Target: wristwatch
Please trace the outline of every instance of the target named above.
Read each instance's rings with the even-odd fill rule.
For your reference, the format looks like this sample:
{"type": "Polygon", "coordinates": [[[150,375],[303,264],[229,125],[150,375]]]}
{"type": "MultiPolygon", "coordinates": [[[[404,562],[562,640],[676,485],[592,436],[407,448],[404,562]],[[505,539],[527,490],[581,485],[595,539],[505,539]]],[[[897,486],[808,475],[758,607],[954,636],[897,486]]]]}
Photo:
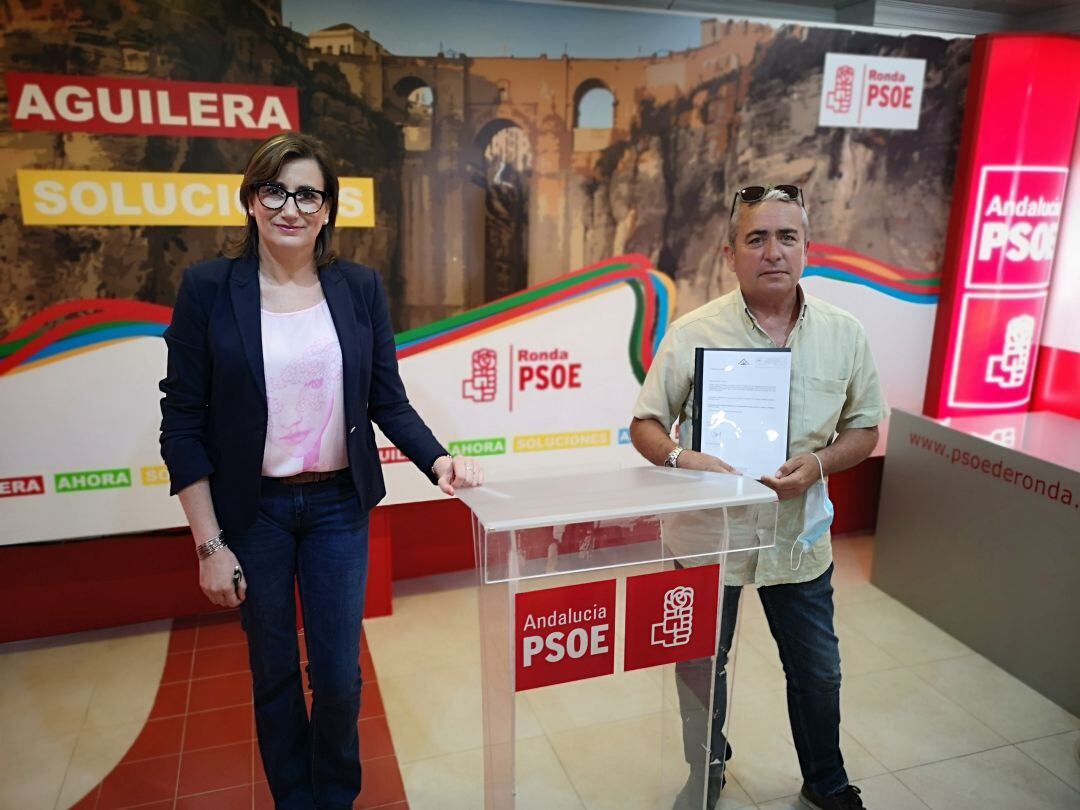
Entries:
{"type": "Polygon", "coordinates": [[[677,445],[668,455],[663,465],[672,468],[677,468],[677,460],[685,448],[677,445]]]}

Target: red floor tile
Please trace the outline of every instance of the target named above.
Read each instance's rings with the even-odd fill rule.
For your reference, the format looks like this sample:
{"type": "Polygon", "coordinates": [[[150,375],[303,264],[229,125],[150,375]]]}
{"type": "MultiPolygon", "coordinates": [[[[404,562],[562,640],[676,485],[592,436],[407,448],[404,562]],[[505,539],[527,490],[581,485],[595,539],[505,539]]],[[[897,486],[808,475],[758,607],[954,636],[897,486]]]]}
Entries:
{"type": "Polygon", "coordinates": [[[191,669],[193,652],[189,651],[171,653],[166,656],[166,661],[161,679],[162,684],[174,683],[181,681],[188,681],[191,677],[191,669]]]}
{"type": "MultiPolygon", "coordinates": [[[[75,805],[76,810],[117,810],[138,805],[138,810],[162,810],[175,807],[187,810],[273,807],[255,740],[247,648],[235,611],[175,621],[161,683],[148,722],[122,762],[97,788],[75,805]]],[[[364,791],[354,806],[384,810],[407,810],[402,782],[386,719],[372,658],[363,639],[360,659],[364,680],[359,728],[364,769],[364,791]]]]}
{"type": "Polygon", "coordinates": [[[251,677],[248,671],[198,680],[192,689],[189,702],[189,711],[196,712],[252,703],[252,686],[251,677]]]}
{"type": "Polygon", "coordinates": [[[385,717],[376,717],[359,721],[360,751],[362,761],[394,755],[394,750],[390,732],[385,717]]]}
{"type": "Polygon", "coordinates": [[[246,644],[235,644],[207,649],[198,648],[195,652],[193,678],[197,679],[249,671],[248,649],[246,644]]]}
{"type": "Polygon", "coordinates": [[[167,653],[171,654],[179,652],[188,652],[194,649],[195,645],[196,631],[195,625],[180,627],[177,626],[179,620],[176,620],[170,635],[167,653]]]}
{"type": "Polygon", "coordinates": [[[363,786],[360,796],[354,804],[354,808],[373,808],[405,800],[405,793],[396,758],[389,756],[363,763],[363,786]]]}
{"type": "Polygon", "coordinates": [[[265,781],[255,782],[253,786],[254,794],[253,806],[254,810],[274,810],[274,801],[268,785],[265,781]]]}
{"type": "Polygon", "coordinates": [[[180,759],[179,754],[131,763],[121,763],[103,781],[98,803],[99,810],[112,810],[133,805],[170,799],[175,796],[176,782],[180,759]]]}
{"type": "Polygon", "coordinates": [[[242,742],[249,742],[254,739],[253,714],[253,707],[249,704],[197,713],[188,713],[182,748],[184,752],[242,742]]]}
{"type": "Polygon", "coordinates": [[[364,681],[376,682],[376,672],[372,657],[368,651],[362,650],[360,654],[360,662],[362,677],[364,681]]]}
{"type": "Polygon", "coordinates": [[[360,719],[367,719],[373,717],[385,715],[385,712],[377,683],[373,681],[364,683],[362,687],[360,719]]]}
{"type": "Polygon", "coordinates": [[[246,636],[237,618],[236,620],[205,625],[200,625],[196,641],[196,649],[203,649],[234,644],[246,643],[246,636]]]}
{"type": "Polygon", "coordinates": [[[172,684],[164,684],[159,687],[157,695],[149,716],[150,719],[159,719],[165,717],[184,714],[186,710],[188,692],[190,685],[189,680],[172,684]]]}
{"type": "Polygon", "coordinates": [[[100,785],[98,785],[80,800],[71,806],[70,810],[93,810],[96,806],[100,789],[100,785]]]}
{"type": "Polygon", "coordinates": [[[157,720],[149,720],[131,748],[125,755],[123,761],[127,762],[179,753],[185,718],[181,715],[157,720]]]}
{"type": "Polygon", "coordinates": [[[179,798],[176,804],[176,810],[251,810],[253,799],[253,786],[246,785],[239,787],[179,798]]]}
{"type": "Polygon", "coordinates": [[[186,796],[234,787],[252,784],[252,742],[235,744],[183,753],[180,765],[179,781],[176,796],[186,796]]]}

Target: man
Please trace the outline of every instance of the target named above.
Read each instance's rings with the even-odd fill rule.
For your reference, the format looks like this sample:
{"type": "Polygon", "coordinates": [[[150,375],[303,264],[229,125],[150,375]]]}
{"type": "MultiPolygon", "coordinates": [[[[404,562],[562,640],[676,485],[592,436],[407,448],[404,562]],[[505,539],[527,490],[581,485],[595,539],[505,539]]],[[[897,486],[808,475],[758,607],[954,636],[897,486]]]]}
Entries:
{"type": "Polygon", "coordinates": [[[690,778],[675,803],[676,810],[705,807],[713,809],[723,784],[724,760],[732,755],[721,730],[726,715],[726,665],[742,585],[756,585],[786,673],[789,717],[804,783],[799,796],[804,805],[821,810],[863,808],[858,789],[848,783],[839,746],[840,653],[833,627],[832,555],[828,533],[800,556],[801,547],[792,548],[810,515],[805,515],[806,491],[822,477],[854,466],[871,454],[887,412],[864,330],[852,315],[806,294],[798,283],[807,263],[809,224],[800,189],[793,186],[751,187],[736,193],[724,252],[737,277],[739,288],[674,321],[663,341],[634,408],[631,436],[635,448],[654,464],[727,473],[737,472],[722,459],[692,450],[692,414],[695,347],[790,348],[792,356],[789,425],[789,458],[775,473],[760,480],[778,493],[779,507],[775,547],[732,555],[725,565],[723,603],[711,729],[706,735],[704,707],[709,707],[709,668],[696,661],[677,666],[686,759],[691,765],[690,778]],[[675,419],[680,423],[678,445],[669,436],[675,419]],[[699,755],[706,736],[709,740],[708,759],[699,755]]]}

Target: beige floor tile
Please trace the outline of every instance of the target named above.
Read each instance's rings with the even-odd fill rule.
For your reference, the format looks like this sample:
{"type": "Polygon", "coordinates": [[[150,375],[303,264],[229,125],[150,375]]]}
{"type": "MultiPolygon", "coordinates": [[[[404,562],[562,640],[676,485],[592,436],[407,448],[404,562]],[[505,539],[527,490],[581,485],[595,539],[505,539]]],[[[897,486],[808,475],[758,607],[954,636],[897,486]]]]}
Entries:
{"type": "Polygon", "coordinates": [[[516,810],[584,810],[584,806],[554,750],[546,737],[538,737],[519,742],[516,751],[516,810]]]}
{"type": "Polygon", "coordinates": [[[847,678],[841,691],[842,725],[874,758],[893,771],[996,747],[1006,743],[1003,738],[905,668],[847,678]]]}
{"type": "Polygon", "coordinates": [[[1080,794],[1013,746],[995,749],[898,772],[895,776],[933,810],[1074,810],[1080,803],[1080,794]]]}
{"type": "Polygon", "coordinates": [[[842,573],[834,576],[832,581],[834,588],[834,605],[855,605],[877,600],[889,598],[888,594],[861,578],[861,572],[856,572],[850,578],[842,573]]]}
{"type": "Polygon", "coordinates": [[[101,673],[96,680],[86,714],[83,730],[135,723],[144,723],[151,711],[160,682],[165,660],[165,647],[163,647],[157,665],[136,664],[138,657],[116,654],[116,661],[127,660],[133,664],[129,669],[118,668],[116,672],[101,673]]]}
{"type": "Polygon", "coordinates": [[[734,753],[729,769],[754,802],[770,801],[797,792],[802,782],[795,749],[791,742],[785,690],[737,698],[732,708],[729,736],[734,753]]]}
{"type": "Polygon", "coordinates": [[[841,620],[835,619],[835,630],[839,640],[841,660],[841,668],[844,678],[848,677],[896,668],[902,666],[898,661],[849,624],[841,620]]]}
{"type": "Polygon", "coordinates": [[[805,805],[802,805],[797,795],[795,795],[755,805],[760,810],[806,810],[805,805]]]}
{"type": "Polygon", "coordinates": [[[441,575],[395,583],[394,612],[391,616],[365,620],[364,629],[369,647],[375,659],[381,681],[386,667],[388,674],[395,675],[402,671],[422,671],[430,669],[430,662],[435,660],[457,666],[480,667],[479,620],[475,583],[462,582],[461,576],[441,575]]]}
{"type": "Polygon", "coordinates": [[[782,665],[777,646],[764,616],[758,617],[751,617],[747,616],[741,621],[736,638],[737,647],[749,646],[758,652],[771,667],[782,671],[782,665]]]}
{"type": "Polygon", "coordinates": [[[654,714],[662,710],[663,690],[646,670],[634,670],[613,675],[536,689],[526,693],[536,717],[548,735],[575,728],[588,727],[620,720],[654,714]]]}
{"type": "Polygon", "coordinates": [[[120,725],[113,724],[102,728],[84,729],[78,738],[60,790],[57,808],[67,808],[79,800],[103,780],[106,775],[121,761],[144,727],[144,721],[120,725]]]}
{"type": "Polygon", "coordinates": [[[855,604],[838,605],[836,614],[839,619],[862,634],[870,641],[902,664],[907,666],[969,654],[973,651],[905,606],[889,597],[855,604]]]}
{"type": "Polygon", "coordinates": [[[1080,729],[1080,720],[979,654],[914,666],[911,670],[949,698],[963,707],[981,721],[1011,742],[1019,742],[1080,729]]]}
{"type": "MultiPolygon", "coordinates": [[[[397,755],[400,762],[411,762],[482,747],[483,741],[482,698],[480,672],[477,668],[441,667],[436,678],[430,672],[415,670],[390,674],[375,657],[380,689],[397,755]]],[[[527,700],[519,696],[517,701],[516,732],[518,739],[542,735],[542,730],[527,700]]]]}
{"type": "Polygon", "coordinates": [[[33,738],[23,738],[16,736],[5,736],[0,743],[0,810],[51,810],[55,807],[78,734],[63,735],[33,738]]]}
{"type": "Polygon", "coordinates": [[[484,806],[483,755],[481,748],[412,762],[400,762],[401,773],[410,810],[475,810],[484,806]]]}
{"type": "Polygon", "coordinates": [[[887,773],[888,769],[880,762],[860,743],[845,729],[841,727],[840,735],[841,745],[841,750],[849,780],[858,781],[872,778],[887,773]]]}
{"type": "Polygon", "coordinates": [[[1080,792],[1080,731],[1042,738],[1017,744],[1017,748],[1080,792]]]}
{"type": "Polygon", "coordinates": [[[786,688],[786,681],[783,671],[777,664],[775,656],[771,659],[763,655],[754,647],[747,643],[741,643],[737,647],[733,662],[733,668],[729,668],[729,678],[733,678],[735,700],[766,692],[773,692],[786,688]]]}
{"type": "Polygon", "coordinates": [[[5,663],[0,680],[0,728],[6,734],[16,734],[25,737],[56,737],[78,732],[85,726],[97,727],[145,720],[151,708],[166,658],[170,622],[162,621],[4,645],[0,656],[5,663]]]}
{"type": "Polygon", "coordinates": [[[654,810],[661,805],[661,745],[643,745],[643,741],[660,739],[663,718],[658,714],[605,724],[574,729],[550,735],[551,743],[574,788],[588,810],[654,810]]]}
{"type": "Polygon", "coordinates": [[[5,739],[55,739],[80,732],[94,690],[93,675],[77,673],[70,676],[62,672],[52,672],[37,679],[27,676],[21,676],[5,686],[0,696],[0,729],[5,739]]]}

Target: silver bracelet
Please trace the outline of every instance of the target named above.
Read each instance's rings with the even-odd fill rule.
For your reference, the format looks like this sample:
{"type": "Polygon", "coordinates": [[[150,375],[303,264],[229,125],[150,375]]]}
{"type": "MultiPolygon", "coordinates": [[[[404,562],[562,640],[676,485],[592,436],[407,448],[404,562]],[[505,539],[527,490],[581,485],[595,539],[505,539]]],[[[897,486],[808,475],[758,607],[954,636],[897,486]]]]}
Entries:
{"type": "Polygon", "coordinates": [[[432,465],[431,469],[431,473],[433,477],[438,478],[439,476],[436,469],[437,462],[443,458],[447,458],[451,460],[451,465],[453,462],[453,456],[449,454],[445,454],[436,458],[432,465]]]}
{"type": "Polygon", "coordinates": [[[227,544],[223,541],[224,531],[219,529],[219,532],[214,536],[196,547],[196,552],[199,560],[205,560],[221,549],[226,548],[227,544]]]}

